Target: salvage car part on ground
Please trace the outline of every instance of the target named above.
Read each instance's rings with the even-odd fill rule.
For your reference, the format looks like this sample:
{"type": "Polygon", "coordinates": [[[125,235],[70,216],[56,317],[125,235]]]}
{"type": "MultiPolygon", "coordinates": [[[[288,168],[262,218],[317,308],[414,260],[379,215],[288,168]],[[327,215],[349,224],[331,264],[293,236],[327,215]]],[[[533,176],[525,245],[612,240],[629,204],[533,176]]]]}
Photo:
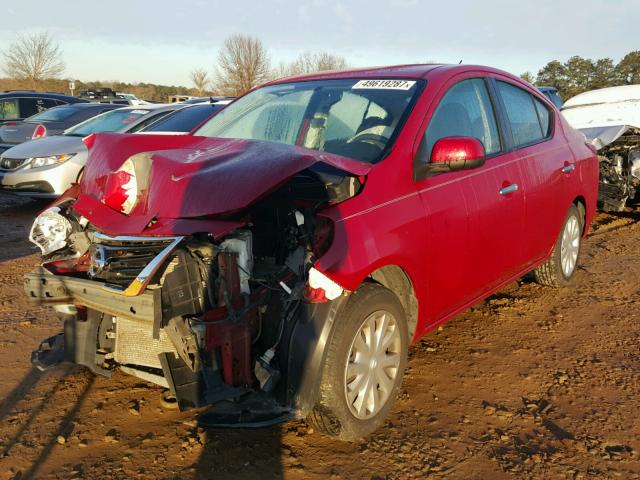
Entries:
{"type": "Polygon", "coordinates": [[[602,211],[621,211],[630,203],[637,203],[640,184],[640,85],[613,87],[583,93],[567,101],[562,112],[572,126],[581,131],[597,150],[600,162],[600,179],[598,205],[602,211]]]}

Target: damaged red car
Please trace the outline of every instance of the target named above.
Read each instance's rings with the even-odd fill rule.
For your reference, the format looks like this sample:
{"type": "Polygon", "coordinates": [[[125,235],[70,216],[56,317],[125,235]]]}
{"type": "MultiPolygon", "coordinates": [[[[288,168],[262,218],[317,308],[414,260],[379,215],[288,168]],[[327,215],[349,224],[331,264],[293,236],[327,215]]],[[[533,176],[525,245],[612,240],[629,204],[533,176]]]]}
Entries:
{"type": "Polygon", "coordinates": [[[344,439],[360,438],[380,426],[401,385],[409,345],[466,308],[530,271],[540,283],[554,287],[566,286],[574,275],[582,242],[597,206],[598,163],[593,149],[564,120],[544,96],[518,78],[495,69],[474,66],[412,65],[302,76],[273,82],[245,94],[189,136],[92,135],[84,140],[91,153],[82,180],[36,219],[29,238],[43,251],[43,266],[26,275],[25,290],[34,303],[53,305],[64,323],[64,333],[44,341],[32,360],[42,370],[65,360],[83,365],[96,374],[109,376],[117,369],[170,389],[181,409],[211,406],[199,419],[204,426],[264,425],[296,417],[306,417],[324,433],[344,439]]]}

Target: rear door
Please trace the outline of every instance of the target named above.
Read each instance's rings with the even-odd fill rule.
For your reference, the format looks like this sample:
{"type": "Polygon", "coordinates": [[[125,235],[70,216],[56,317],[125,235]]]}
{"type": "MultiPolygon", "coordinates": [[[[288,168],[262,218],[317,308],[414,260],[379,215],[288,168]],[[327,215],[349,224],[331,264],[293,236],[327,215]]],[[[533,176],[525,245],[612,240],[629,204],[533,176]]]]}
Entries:
{"type": "Polygon", "coordinates": [[[510,131],[512,158],[520,165],[523,175],[523,186],[526,193],[525,230],[523,240],[523,247],[528,264],[535,264],[549,253],[554,244],[571,200],[570,195],[572,189],[566,183],[574,173],[574,161],[566,145],[566,141],[562,134],[555,135],[554,111],[539,98],[522,88],[504,79],[495,79],[496,90],[505,112],[504,118],[507,123],[506,129],[510,131]]]}
{"type": "Polygon", "coordinates": [[[520,268],[524,260],[521,246],[524,209],[524,194],[522,188],[522,173],[517,163],[506,153],[505,143],[498,126],[498,116],[487,78],[470,74],[471,78],[456,78],[449,83],[430,119],[422,140],[421,161],[429,161],[431,150],[438,139],[451,136],[477,137],[483,144],[488,157],[485,165],[472,170],[443,173],[416,180],[425,210],[429,233],[427,259],[429,318],[433,323],[463,308],[501,283],[520,268]]]}

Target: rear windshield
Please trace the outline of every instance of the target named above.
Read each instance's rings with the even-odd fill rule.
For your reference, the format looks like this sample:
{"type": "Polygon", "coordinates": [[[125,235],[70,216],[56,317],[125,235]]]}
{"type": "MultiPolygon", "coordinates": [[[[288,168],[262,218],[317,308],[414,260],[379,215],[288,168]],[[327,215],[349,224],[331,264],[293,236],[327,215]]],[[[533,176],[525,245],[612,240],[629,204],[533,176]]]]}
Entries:
{"type": "Polygon", "coordinates": [[[146,115],[150,113],[150,110],[138,109],[133,110],[129,109],[119,109],[107,112],[92,118],[73,127],[65,131],[64,135],[79,136],[86,136],[93,133],[110,132],[117,132],[126,128],[146,115]]]}
{"type": "Polygon", "coordinates": [[[48,121],[50,122],[63,121],[69,118],[73,115],[79,112],[80,109],[69,106],[62,106],[48,109],[27,118],[25,121],[30,122],[41,122],[48,121]]]}
{"type": "Polygon", "coordinates": [[[383,158],[391,146],[423,85],[423,80],[389,79],[345,80],[321,80],[273,85],[258,89],[229,105],[217,114],[193,134],[202,136],[259,140],[298,146],[333,153],[366,162],[376,162],[383,158]]]}
{"type": "Polygon", "coordinates": [[[153,124],[143,131],[147,132],[153,131],[158,132],[189,132],[216,112],[222,109],[225,105],[215,105],[207,104],[183,108],[177,111],[165,118],[153,124]]]}

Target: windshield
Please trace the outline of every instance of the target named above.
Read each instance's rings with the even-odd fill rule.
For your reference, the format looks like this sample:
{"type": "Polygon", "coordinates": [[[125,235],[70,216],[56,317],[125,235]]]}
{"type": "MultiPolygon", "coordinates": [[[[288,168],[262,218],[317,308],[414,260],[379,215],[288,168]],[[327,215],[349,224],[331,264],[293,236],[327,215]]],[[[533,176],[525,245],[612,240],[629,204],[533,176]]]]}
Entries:
{"type": "Polygon", "coordinates": [[[143,131],[147,132],[189,132],[213,114],[226,105],[217,105],[207,104],[183,108],[173,113],[165,118],[154,123],[148,128],[143,131]]]}
{"type": "Polygon", "coordinates": [[[232,103],[217,114],[193,134],[203,136],[259,140],[298,146],[333,153],[366,162],[376,162],[382,158],[392,143],[422,85],[422,81],[397,79],[375,80],[346,79],[313,81],[274,85],[261,88],[232,103]]]}
{"type": "Polygon", "coordinates": [[[99,115],[77,125],[65,131],[64,135],[77,136],[86,136],[93,133],[110,132],[117,132],[126,128],[146,115],[151,112],[149,110],[139,109],[134,110],[128,109],[117,109],[99,115]]]}
{"type": "Polygon", "coordinates": [[[29,122],[38,122],[49,121],[54,122],[59,121],[63,121],[75,114],[78,113],[79,109],[74,107],[62,106],[60,107],[55,107],[36,114],[29,117],[24,121],[29,122]]]}

